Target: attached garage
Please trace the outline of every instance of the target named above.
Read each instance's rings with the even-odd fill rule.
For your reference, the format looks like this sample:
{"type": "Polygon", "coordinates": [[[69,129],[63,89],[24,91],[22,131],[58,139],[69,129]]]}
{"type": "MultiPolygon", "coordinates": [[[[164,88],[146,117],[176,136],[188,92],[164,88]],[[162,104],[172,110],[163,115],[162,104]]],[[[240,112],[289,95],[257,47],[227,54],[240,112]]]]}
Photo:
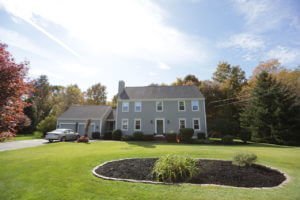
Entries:
{"type": "Polygon", "coordinates": [[[76,129],[76,123],[60,123],[59,126],[59,128],[68,129],[72,129],[74,132],[76,129]]]}

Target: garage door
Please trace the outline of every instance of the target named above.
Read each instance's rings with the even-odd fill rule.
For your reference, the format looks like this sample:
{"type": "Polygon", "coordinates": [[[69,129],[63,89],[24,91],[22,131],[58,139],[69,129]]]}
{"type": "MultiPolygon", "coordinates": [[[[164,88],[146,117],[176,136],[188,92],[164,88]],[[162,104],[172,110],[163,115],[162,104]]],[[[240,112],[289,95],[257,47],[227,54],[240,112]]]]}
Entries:
{"type": "MultiPolygon", "coordinates": [[[[78,132],[80,135],[84,135],[85,131],[85,124],[79,124],[78,128],[78,132]]],[[[94,124],[91,124],[89,128],[88,135],[90,137],[92,132],[94,131],[94,124]]]]}
{"type": "Polygon", "coordinates": [[[70,124],[60,123],[60,128],[65,129],[72,129],[74,132],[76,128],[76,126],[75,122],[74,124],[70,124]]]}

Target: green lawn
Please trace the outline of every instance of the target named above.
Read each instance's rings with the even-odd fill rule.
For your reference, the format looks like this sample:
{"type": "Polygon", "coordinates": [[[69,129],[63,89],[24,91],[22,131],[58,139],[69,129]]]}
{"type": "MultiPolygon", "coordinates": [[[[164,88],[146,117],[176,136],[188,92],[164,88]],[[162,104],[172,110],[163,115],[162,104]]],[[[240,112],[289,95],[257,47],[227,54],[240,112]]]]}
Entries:
{"type": "Polygon", "coordinates": [[[103,200],[110,199],[138,199],[189,199],[230,200],[234,199],[239,200],[255,199],[259,200],[268,199],[272,200],[276,199],[285,200],[289,199],[293,200],[300,199],[300,148],[258,144],[229,146],[215,145],[184,145],[157,143],[133,142],[129,143],[123,142],[103,141],[105,142],[95,142],[90,144],[70,143],[57,143],[49,144],[37,147],[5,152],[0,152],[0,200],[15,199],[60,199],[58,200],[67,199],[99,199],[103,200]],[[256,153],[259,159],[257,162],[279,168],[290,175],[291,180],[287,185],[282,188],[261,190],[255,189],[223,188],[216,186],[198,186],[185,184],[172,186],[122,182],[104,180],[94,177],[91,172],[92,168],[105,161],[122,158],[131,157],[149,157],[160,156],[168,153],[177,154],[187,154],[197,158],[209,158],[230,159],[235,153],[241,151],[250,151],[256,153]]]}
{"type": "Polygon", "coordinates": [[[24,135],[18,135],[11,140],[12,141],[28,140],[33,139],[38,139],[32,134],[28,134],[24,135]]]}

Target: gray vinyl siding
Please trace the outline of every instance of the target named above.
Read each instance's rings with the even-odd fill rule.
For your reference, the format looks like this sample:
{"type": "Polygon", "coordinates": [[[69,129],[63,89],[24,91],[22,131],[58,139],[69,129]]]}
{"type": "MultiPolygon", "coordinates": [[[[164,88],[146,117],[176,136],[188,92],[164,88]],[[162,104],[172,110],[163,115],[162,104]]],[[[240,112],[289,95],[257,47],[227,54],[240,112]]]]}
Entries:
{"type": "Polygon", "coordinates": [[[164,118],[165,132],[169,132],[171,131],[178,132],[179,128],[179,118],[186,118],[186,128],[193,128],[193,118],[200,118],[200,130],[195,132],[206,132],[205,116],[204,103],[204,99],[197,99],[199,102],[199,111],[192,111],[191,104],[191,100],[185,100],[185,111],[178,111],[178,100],[163,100],[163,112],[156,112],[156,101],[150,101],[136,100],[142,102],[142,112],[134,112],[134,101],[125,101],[129,103],[129,112],[122,112],[122,101],[118,101],[117,118],[117,123],[116,125],[117,129],[121,129],[122,119],[128,119],[128,131],[123,131],[124,134],[132,134],[134,131],[134,119],[141,119],[141,129],[144,134],[153,134],[155,131],[155,118],[164,118]]]}

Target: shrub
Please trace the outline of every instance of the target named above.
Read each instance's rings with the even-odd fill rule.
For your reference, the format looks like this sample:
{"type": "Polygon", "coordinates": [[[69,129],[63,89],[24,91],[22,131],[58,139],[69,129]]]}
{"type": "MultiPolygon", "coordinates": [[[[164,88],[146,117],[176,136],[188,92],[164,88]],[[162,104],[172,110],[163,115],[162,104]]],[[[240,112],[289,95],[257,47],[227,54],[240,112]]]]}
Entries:
{"type": "Polygon", "coordinates": [[[119,129],[117,129],[113,131],[112,134],[112,139],[115,140],[121,140],[122,136],[122,131],[119,129]]]}
{"type": "Polygon", "coordinates": [[[133,133],[133,138],[135,141],[139,141],[143,140],[144,135],[143,132],[138,131],[133,133]]]}
{"type": "Polygon", "coordinates": [[[77,140],[78,143],[88,143],[89,141],[89,139],[87,135],[83,135],[85,136],[80,136],[77,140]]]}
{"type": "Polygon", "coordinates": [[[251,153],[237,153],[233,158],[232,164],[242,167],[247,166],[251,166],[252,164],[256,162],[257,158],[257,157],[255,154],[251,153]]]}
{"type": "Polygon", "coordinates": [[[247,140],[248,142],[251,138],[251,133],[245,130],[241,130],[240,134],[239,135],[240,139],[245,143],[247,143],[247,140]]]}
{"type": "Polygon", "coordinates": [[[54,130],[56,128],[56,124],[57,118],[55,116],[51,115],[48,116],[37,125],[37,130],[43,133],[44,134],[45,134],[50,131],[54,130]]]}
{"type": "Polygon", "coordinates": [[[153,141],[154,139],[154,135],[153,134],[149,135],[150,134],[146,134],[143,136],[143,140],[146,141],[153,141]]]}
{"type": "Polygon", "coordinates": [[[92,138],[95,139],[100,139],[100,132],[92,132],[92,138]]]}
{"type": "Polygon", "coordinates": [[[199,169],[198,169],[196,164],[197,164],[196,160],[193,159],[189,157],[184,156],[172,155],[166,155],[161,157],[155,162],[155,164],[152,173],[155,179],[159,181],[168,182],[183,182],[188,180],[198,173],[199,169]]]}
{"type": "Polygon", "coordinates": [[[192,138],[194,133],[194,129],[190,128],[182,128],[181,130],[180,128],[180,132],[179,134],[180,140],[184,142],[190,142],[192,138]]]}
{"type": "Polygon", "coordinates": [[[165,137],[167,141],[168,142],[172,143],[173,142],[177,142],[177,133],[171,132],[170,133],[166,133],[165,136],[165,137]]]}
{"type": "Polygon", "coordinates": [[[42,138],[44,134],[42,132],[38,131],[34,131],[33,136],[34,134],[34,138],[42,138]]]}
{"type": "Polygon", "coordinates": [[[103,136],[103,139],[106,140],[111,140],[112,138],[112,133],[110,130],[109,132],[105,132],[103,136]]]}
{"type": "Polygon", "coordinates": [[[132,141],[133,140],[133,136],[129,135],[124,135],[123,137],[122,135],[122,140],[125,141],[132,141]]]}
{"type": "Polygon", "coordinates": [[[198,132],[200,133],[197,133],[197,138],[202,140],[206,139],[206,133],[202,132],[198,132]]]}
{"type": "Polygon", "coordinates": [[[231,135],[226,135],[222,137],[222,143],[225,144],[233,144],[233,139],[235,138],[231,135]]]}

